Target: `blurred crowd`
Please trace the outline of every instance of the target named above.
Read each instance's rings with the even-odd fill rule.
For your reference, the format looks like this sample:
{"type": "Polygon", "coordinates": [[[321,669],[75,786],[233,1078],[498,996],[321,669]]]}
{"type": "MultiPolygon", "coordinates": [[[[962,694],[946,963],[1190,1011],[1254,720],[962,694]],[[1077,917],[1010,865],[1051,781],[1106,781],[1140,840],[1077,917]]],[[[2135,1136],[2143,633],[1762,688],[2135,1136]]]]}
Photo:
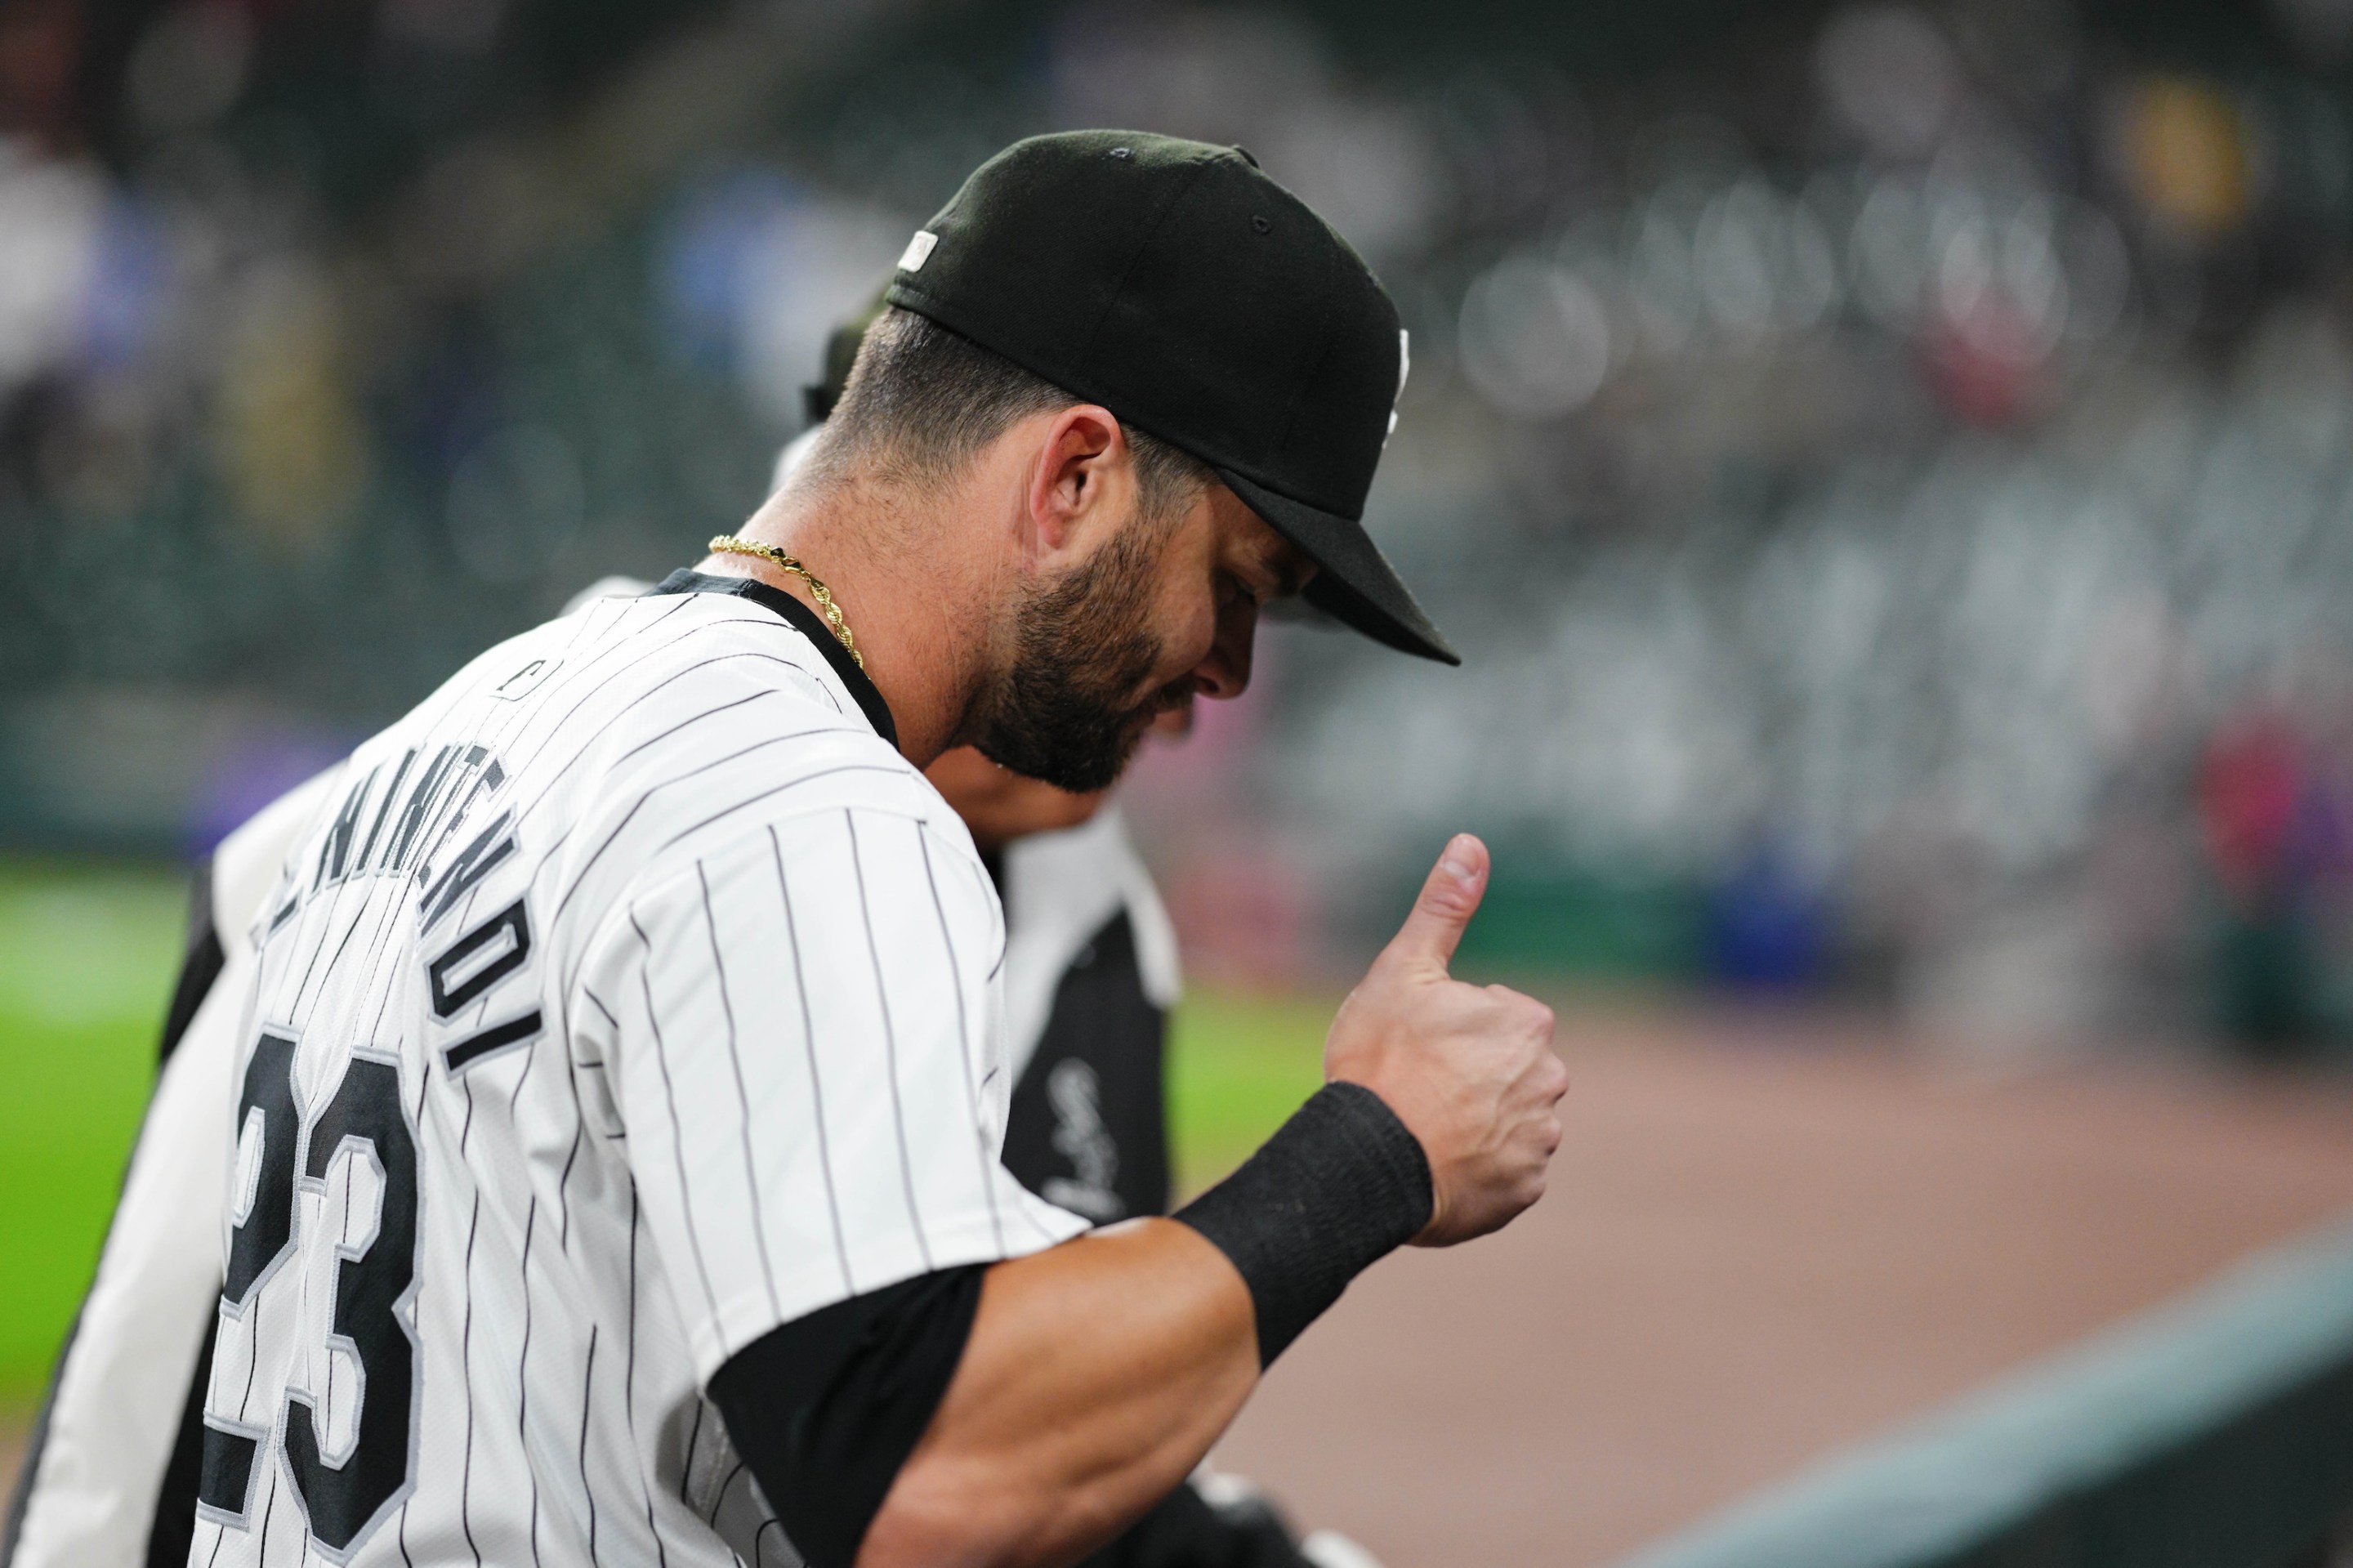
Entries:
{"type": "Polygon", "coordinates": [[[1601,57],[1548,9],[1482,6],[1444,32],[1378,10],[802,4],[558,6],[532,0],[175,0],[113,7],[21,0],[0,9],[0,836],[23,844],[196,844],[417,697],[459,659],[609,571],[659,572],[754,505],[829,331],[978,159],[1029,131],[1116,122],[1243,143],[1356,243],[1400,301],[1413,366],[1369,520],[1469,658],[1461,673],[1413,667],[1302,624],[1276,630],[1252,696],[1147,762],[1135,789],[1199,970],[1293,980],[1356,951],[1445,832],[1476,827],[1504,855],[1493,906],[1474,935],[1488,962],[1861,999],[1957,1037],[2014,1044],[2219,1033],[2268,1054],[2309,1054],[2353,1033],[2353,0],[2229,8],[2007,0],[1667,8],[1681,32],[1601,57]]]}

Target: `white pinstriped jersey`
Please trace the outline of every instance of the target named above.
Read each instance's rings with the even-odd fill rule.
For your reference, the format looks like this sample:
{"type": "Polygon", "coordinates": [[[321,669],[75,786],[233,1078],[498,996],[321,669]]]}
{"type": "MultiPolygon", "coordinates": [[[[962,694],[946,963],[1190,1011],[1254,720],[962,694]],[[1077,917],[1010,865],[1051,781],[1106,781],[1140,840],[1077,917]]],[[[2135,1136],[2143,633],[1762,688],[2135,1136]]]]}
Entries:
{"type": "Polygon", "coordinates": [[[258,977],[246,1021],[224,1291],[210,1385],[195,1564],[774,1564],[797,1561],[701,1391],[729,1355],[785,1321],[924,1271],[1027,1253],[1076,1234],[1084,1223],[1029,1196],[1002,1169],[1001,913],[962,822],[874,727],[821,650],[775,609],[732,593],[691,592],[600,601],[483,654],[406,719],[363,746],[290,860],[255,933],[258,977]]]}

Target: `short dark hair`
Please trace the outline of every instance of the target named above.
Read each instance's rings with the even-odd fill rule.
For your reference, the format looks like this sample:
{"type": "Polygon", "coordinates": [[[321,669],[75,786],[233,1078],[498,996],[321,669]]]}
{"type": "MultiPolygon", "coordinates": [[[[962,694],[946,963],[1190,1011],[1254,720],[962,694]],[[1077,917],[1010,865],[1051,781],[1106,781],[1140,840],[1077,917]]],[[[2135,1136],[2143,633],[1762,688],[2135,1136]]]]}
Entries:
{"type": "MultiPolygon", "coordinates": [[[[896,478],[926,486],[945,482],[1014,422],[1033,413],[1059,411],[1082,399],[923,315],[890,306],[867,329],[844,387],[808,465],[818,478],[872,463],[896,478]]],[[[1148,518],[1174,517],[1216,479],[1208,466],[1178,449],[1122,421],[1137,472],[1139,509],[1148,518]]]]}

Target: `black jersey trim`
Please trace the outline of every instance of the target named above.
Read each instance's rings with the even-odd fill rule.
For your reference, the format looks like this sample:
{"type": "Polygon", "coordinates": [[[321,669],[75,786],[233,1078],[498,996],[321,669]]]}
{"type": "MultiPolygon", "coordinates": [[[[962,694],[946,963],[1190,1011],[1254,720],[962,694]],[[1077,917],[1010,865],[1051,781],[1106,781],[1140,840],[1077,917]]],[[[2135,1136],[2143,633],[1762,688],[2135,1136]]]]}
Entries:
{"type": "Polygon", "coordinates": [[[167,1012],[159,1045],[159,1061],[168,1064],[195,1013],[226,964],[226,954],[215,922],[213,906],[213,862],[209,856],[197,863],[193,880],[185,959],[167,1012]]]}
{"type": "Polygon", "coordinates": [[[650,590],[647,597],[704,592],[723,594],[748,599],[780,616],[806,636],[828,662],[880,736],[896,749],[900,744],[894,716],[873,682],[816,612],[787,593],[754,578],[715,576],[681,567],[650,590]]]}

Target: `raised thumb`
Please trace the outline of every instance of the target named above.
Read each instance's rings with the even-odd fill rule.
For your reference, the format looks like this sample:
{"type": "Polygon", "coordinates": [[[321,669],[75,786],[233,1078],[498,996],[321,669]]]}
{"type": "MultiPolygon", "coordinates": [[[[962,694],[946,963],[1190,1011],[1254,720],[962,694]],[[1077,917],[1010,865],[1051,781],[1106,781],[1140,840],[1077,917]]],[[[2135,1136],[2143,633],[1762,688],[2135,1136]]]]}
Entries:
{"type": "Polygon", "coordinates": [[[1477,909],[1487,885],[1490,860],[1485,845],[1474,835],[1458,834],[1449,842],[1424,883],[1402,927],[1383,953],[1384,960],[1430,966],[1442,972],[1453,956],[1465,928],[1477,909]]]}

